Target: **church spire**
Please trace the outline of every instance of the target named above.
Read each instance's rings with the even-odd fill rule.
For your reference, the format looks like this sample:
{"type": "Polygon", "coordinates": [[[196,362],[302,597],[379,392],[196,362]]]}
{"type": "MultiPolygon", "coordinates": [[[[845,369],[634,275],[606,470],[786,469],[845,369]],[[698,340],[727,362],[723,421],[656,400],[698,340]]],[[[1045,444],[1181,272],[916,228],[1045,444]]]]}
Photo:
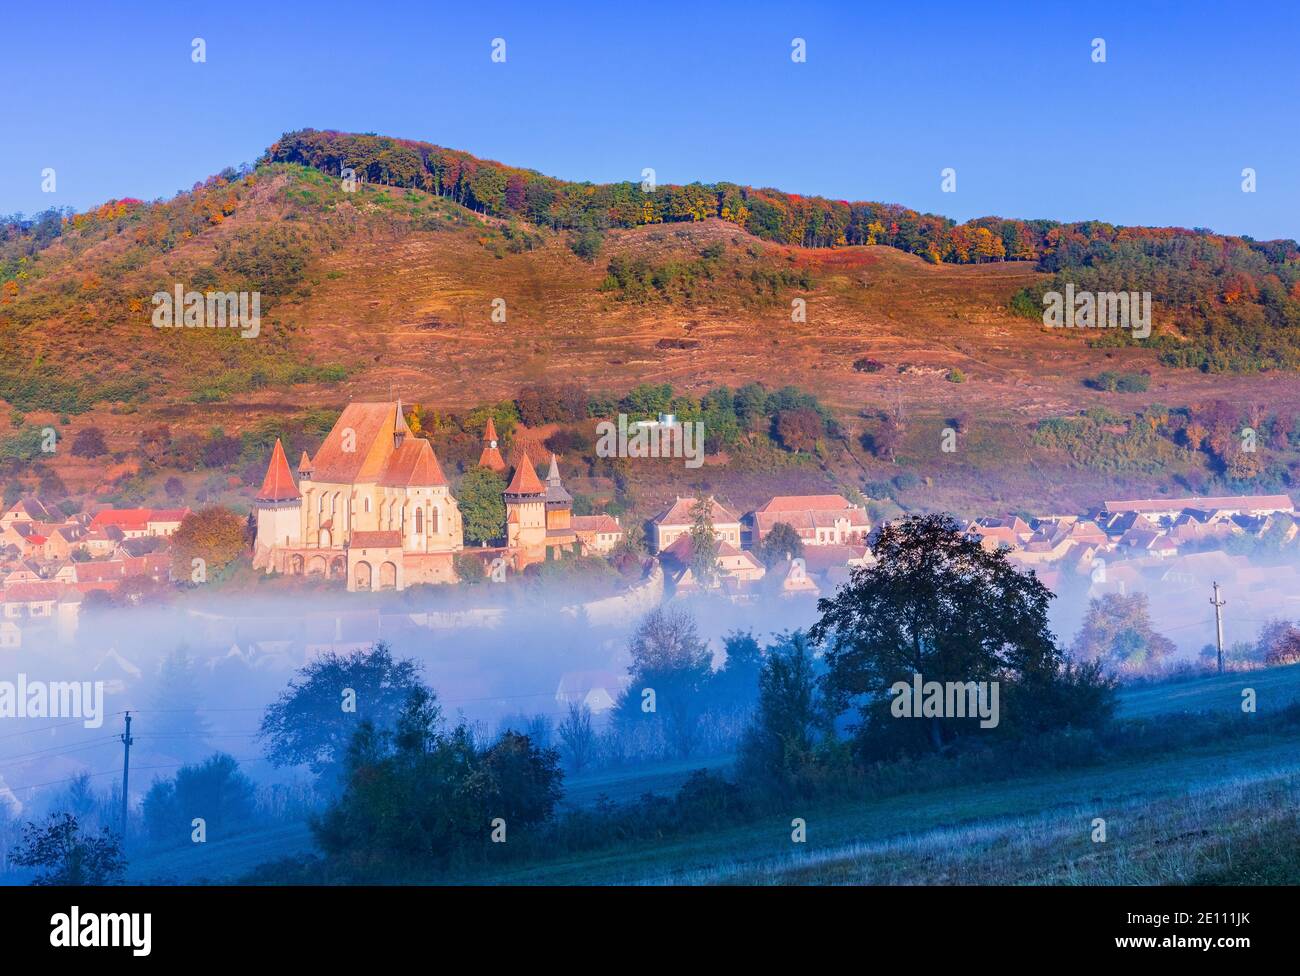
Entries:
{"type": "Polygon", "coordinates": [[[478,462],[480,466],[486,467],[498,473],[506,471],[506,464],[499,450],[497,434],[493,420],[490,415],[487,420],[483,441],[484,446],[478,462]]]}
{"type": "Polygon", "coordinates": [[[281,440],[277,438],[262,486],[256,497],[259,502],[276,502],[300,499],[300,494],[293,480],[281,440]]]}
{"type": "Polygon", "coordinates": [[[520,459],[512,480],[506,491],[507,496],[544,495],[546,490],[538,478],[526,451],[521,451],[520,459]]]}

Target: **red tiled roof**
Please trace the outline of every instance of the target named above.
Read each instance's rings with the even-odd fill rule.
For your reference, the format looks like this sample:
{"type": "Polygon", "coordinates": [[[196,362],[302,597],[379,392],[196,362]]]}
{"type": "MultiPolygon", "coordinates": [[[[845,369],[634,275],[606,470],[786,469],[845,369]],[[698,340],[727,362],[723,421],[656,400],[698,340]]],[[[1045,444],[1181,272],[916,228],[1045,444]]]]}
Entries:
{"type": "Polygon", "coordinates": [[[869,529],[869,523],[865,511],[855,507],[841,510],[817,509],[756,511],[754,517],[756,527],[763,533],[771,530],[777,523],[785,523],[798,530],[814,530],[818,528],[834,528],[838,521],[846,521],[850,528],[869,529]]]}
{"type": "Polygon", "coordinates": [[[754,511],[760,513],[782,511],[827,511],[857,508],[841,495],[823,494],[818,495],[776,496],[754,511]]]}
{"type": "Polygon", "coordinates": [[[155,509],[151,510],[148,518],[148,522],[181,522],[185,517],[191,513],[190,509],[187,507],[178,509],[155,509]]]}
{"type": "Polygon", "coordinates": [[[257,501],[273,502],[294,500],[300,498],[300,493],[293,480],[281,441],[277,438],[269,465],[261,488],[256,496],[257,501]]]}
{"type": "Polygon", "coordinates": [[[111,561],[77,563],[75,570],[77,583],[100,582],[112,580],[119,580],[127,575],[125,562],[118,560],[109,560],[111,561]]]}
{"type": "Polygon", "coordinates": [[[171,558],[167,553],[151,553],[142,556],[134,557],[127,557],[124,561],[124,576],[148,576],[156,578],[170,574],[171,558]]]}
{"type": "Polygon", "coordinates": [[[64,584],[55,581],[42,580],[36,581],[11,583],[3,588],[3,602],[16,603],[41,602],[58,599],[62,593],[64,584]]]}
{"type": "Polygon", "coordinates": [[[519,463],[506,493],[513,495],[545,495],[545,488],[539,479],[526,451],[521,451],[519,463]]]}
{"type": "Polygon", "coordinates": [[[484,434],[484,446],[477,464],[500,473],[506,469],[506,465],[497,445],[498,437],[493,420],[489,416],[484,434]]]}
{"type": "MultiPolygon", "coordinates": [[[[351,403],[343,411],[313,457],[313,480],[325,483],[345,484],[375,482],[382,474],[387,460],[393,450],[393,434],[398,431],[399,411],[396,402],[378,403],[351,403]],[[352,432],[345,442],[347,431],[352,432]],[[345,450],[349,445],[355,450],[345,450]]],[[[400,418],[400,431],[408,438],[413,437],[404,419],[400,418]]]]}
{"type": "Polygon", "coordinates": [[[867,547],[859,545],[830,545],[806,547],[802,556],[806,569],[810,572],[823,572],[833,567],[849,565],[850,560],[861,560],[867,555],[867,547]]]}
{"type": "Polygon", "coordinates": [[[432,448],[427,440],[407,437],[392,455],[379,481],[379,485],[395,487],[416,486],[440,486],[448,484],[432,448]]]}
{"type": "MultiPolygon", "coordinates": [[[[694,547],[692,537],[688,534],[681,536],[670,545],[660,552],[660,557],[669,556],[684,565],[689,564],[693,557],[694,547]]],[[[725,541],[719,541],[717,552],[718,558],[735,556],[743,553],[736,547],[725,541]]],[[[750,555],[748,552],[743,555],[750,555]]]]}
{"type": "Polygon", "coordinates": [[[571,516],[571,528],[576,532],[617,533],[622,531],[621,525],[611,516],[606,514],[587,516],[571,516]]]}
{"type": "Polygon", "coordinates": [[[297,469],[300,475],[313,469],[312,463],[305,449],[302,453],[300,461],[297,469]]]}
{"type": "Polygon", "coordinates": [[[351,548],[400,548],[402,544],[401,533],[395,530],[386,530],[384,531],[354,531],[351,535],[351,548]]]}
{"type": "Polygon", "coordinates": [[[102,510],[96,513],[91,523],[91,528],[114,526],[128,526],[134,528],[146,528],[150,515],[150,509],[110,509],[102,510]]]}
{"type": "MultiPolygon", "coordinates": [[[[655,518],[654,522],[660,525],[686,525],[692,523],[691,510],[697,502],[694,497],[683,498],[678,496],[673,504],[664,512],[655,518]]],[[[723,506],[710,495],[711,517],[715,526],[719,524],[739,524],[739,516],[723,506]]]]}
{"type": "Polygon", "coordinates": [[[1204,510],[1221,509],[1243,510],[1262,509],[1280,509],[1290,511],[1295,507],[1292,499],[1284,494],[1265,495],[1219,496],[1200,496],[1184,498],[1156,499],[1142,499],[1105,502],[1105,510],[1112,513],[1139,511],[1177,512],[1187,508],[1204,510]]]}

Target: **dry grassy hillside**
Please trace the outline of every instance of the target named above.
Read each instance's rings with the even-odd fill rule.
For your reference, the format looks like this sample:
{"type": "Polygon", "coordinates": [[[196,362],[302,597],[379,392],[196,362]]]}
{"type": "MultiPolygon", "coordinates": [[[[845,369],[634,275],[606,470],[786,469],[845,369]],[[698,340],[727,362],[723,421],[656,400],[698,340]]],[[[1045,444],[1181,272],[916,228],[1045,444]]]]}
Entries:
{"type": "MultiPolygon", "coordinates": [[[[0,310],[7,367],[72,384],[136,383],[144,390],[124,404],[109,394],[83,412],[30,400],[13,409],[26,424],[62,423],[69,433],[90,421],[105,430],[111,450],[131,450],[151,423],[197,432],[218,425],[233,435],[268,416],[391,396],[455,410],[511,397],[525,382],[562,381],[618,395],[641,381],[665,382],[696,395],[717,384],[798,385],[834,408],[848,435],[826,475],[861,484],[894,468],[867,457],[857,440],[873,411],[891,410],[907,419],[906,441],[899,460],[932,476],[930,503],[953,507],[968,503],[1066,503],[1110,489],[1114,476],[1085,470],[1064,476],[1058,460],[1030,444],[1033,423],[1098,404],[1128,412],[1157,401],[1172,407],[1213,398],[1293,409],[1300,405],[1300,382],[1287,374],[1211,375],[1159,366],[1147,350],[1090,348],[1078,333],[1050,332],[1007,311],[1011,295],[1040,277],[1031,264],[934,265],[886,246],[808,250],[768,243],[718,220],[610,231],[591,260],[575,255],[570,233],[513,228],[423,192],[366,185],[352,195],[315,170],[280,165],[71,231],[40,255],[20,294],[0,310]],[[151,328],[149,295],[177,281],[196,287],[260,287],[267,295],[261,336],[151,328]],[[617,260],[688,268],[690,284],[639,298],[607,285],[607,267],[617,260]],[[1104,370],[1150,372],[1149,392],[1129,394],[1090,390],[1082,381],[1104,370]],[[956,415],[964,418],[963,448],[954,456],[939,453],[939,431],[956,415]],[[277,261],[292,266],[269,285],[257,275],[277,261]],[[791,301],[806,300],[806,322],[791,321],[791,301]],[[851,365],[866,356],[886,367],[866,374],[851,365]],[[493,300],[505,299],[505,322],[493,321],[493,300]]],[[[101,476],[103,467],[64,454],[51,462],[71,485],[101,476]]]]}

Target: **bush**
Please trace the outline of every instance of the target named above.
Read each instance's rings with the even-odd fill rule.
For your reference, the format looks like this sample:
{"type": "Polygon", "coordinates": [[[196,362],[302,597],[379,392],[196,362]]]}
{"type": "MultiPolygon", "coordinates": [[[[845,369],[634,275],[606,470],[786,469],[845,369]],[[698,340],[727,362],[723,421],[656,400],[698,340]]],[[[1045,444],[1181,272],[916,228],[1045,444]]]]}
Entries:
{"type": "Polygon", "coordinates": [[[143,802],[143,814],[150,837],[157,842],[181,842],[189,839],[194,828],[192,820],[201,818],[209,837],[231,836],[232,829],[251,820],[254,809],[254,786],[251,780],[239,770],[238,762],[228,754],[217,753],[200,764],[182,767],[173,780],[156,779],[143,802]]]}
{"type": "Polygon", "coordinates": [[[1135,392],[1146,392],[1150,384],[1150,376],[1144,373],[1121,373],[1110,371],[1106,371],[1093,378],[1084,381],[1086,385],[1094,389],[1110,392],[1130,393],[1135,392]]]}

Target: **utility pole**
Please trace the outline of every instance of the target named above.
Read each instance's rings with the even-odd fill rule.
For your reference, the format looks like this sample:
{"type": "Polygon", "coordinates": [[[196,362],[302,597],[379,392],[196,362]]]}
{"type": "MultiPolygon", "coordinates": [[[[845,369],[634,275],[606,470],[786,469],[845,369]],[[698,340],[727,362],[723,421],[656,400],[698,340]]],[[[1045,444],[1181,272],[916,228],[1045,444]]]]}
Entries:
{"type": "Polygon", "coordinates": [[[1214,595],[1210,601],[1215,608],[1217,636],[1217,655],[1218,673],[1222,674],[1224,670],[1223,645],[1223,629],[1222,608],[1225,604],[1224,600],[1220,598],[1219,585],[1216,580],[1213,584],[1214,595]]]}
{"type": "Polygon", "coordinates": [[[129,782],[129,751],[133,741],[131,734],[131,716],[129,710],[125,714],[125,732],[119,737],[124,745],[124,758],[122,788],[122,801],[121,824],[122,838],[124,843],[126,839],[129,798],[128,790],[129,782]]]}

